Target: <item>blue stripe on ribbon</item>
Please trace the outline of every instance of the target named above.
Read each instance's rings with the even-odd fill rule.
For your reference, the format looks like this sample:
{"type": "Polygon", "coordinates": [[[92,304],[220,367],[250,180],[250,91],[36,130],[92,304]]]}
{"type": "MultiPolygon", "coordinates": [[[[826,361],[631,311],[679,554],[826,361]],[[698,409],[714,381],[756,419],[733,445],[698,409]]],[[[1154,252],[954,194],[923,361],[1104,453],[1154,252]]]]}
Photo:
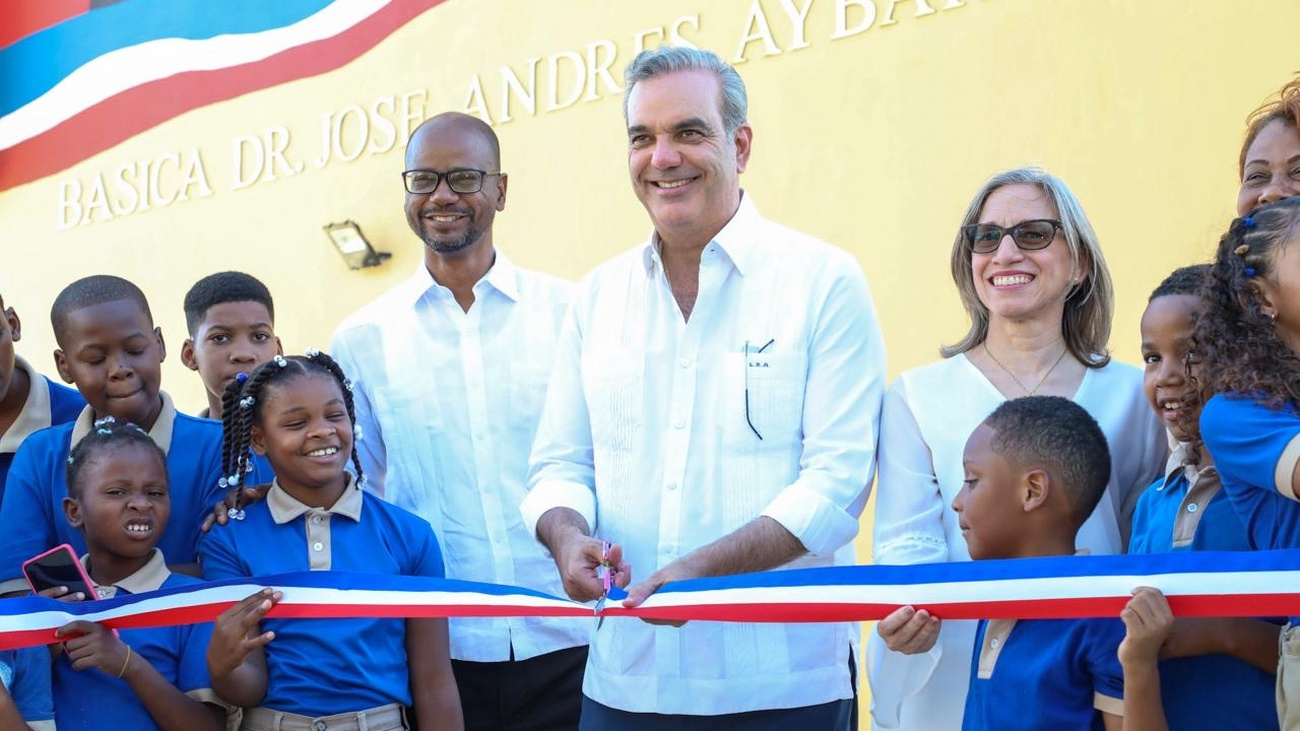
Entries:
{"type": "MultiPolygon", "coordinates": [[[[664,586],[659,593],[688,592],[757,587],[790,588],[803,586],[912,585],[955,582],[972,583],[983,581],[1047,578],[1052,577],[1081,578],[1085,577],[1203,573],[1236,574],[1250,572],[1300,570],[1300,550],[1273,550],[1253,552],[1188,552],[1136,555],[1069,556],[924,564],[903,566],[881,565],[814,568],[728,576],[677,582],[664,586]]],[[[1277,587],[1280,592],[1300,590],[1300,587],[1277,587]]]]}
{"type": "MultiPolygon", "coordinates": [[[[1215,595],[1214,575],[1300,571],[1300,549],[1252,552],[1188,552],[1145,555],[1083,556],[944,563],[909,566],[853,566],[777,571],[677,582],[664,586],[658,594],[686,595],[695,592],[763,588],[792,589],[790,599],[800,599],[799,587],[838,586],[897,586],[960,583],[972,588],[970,599],[977,599],[979,582],[1055,578],[1095,579],[1101,582],[1113,577],[1190,574],[1207,576],[1203,594],[1215,595]]],[[[77,616],[104,612],[163,597],[185,595],[226,586],[257,586],[421,593],[426,592],[452,592],[501,598],[520,597],[539,598],[581,607],[578,603],[523,588],[456,580],[341,572],[305,572],[254,578],[244,578],[184,586],[138,595],[127,595],[89,602],[69,603],[38,597],[25,597],[0,601],[0,633],[16,629],[7,618],[44,612],[59,612],[77,616]]],[[[1300,586],[1276,586],[1278,594],[1300,594],[1300,586]]],[[[1126,583],[1121,594],[1133,588],[1126,583]]]]}
{"type": "Polygon", "coordinates": [[[0,632],[4,631],[3,618],[43,611],[59,611],[79,616],[113,609],[137,603],[144,599],[183,595],[225,586],[256,585],[278,588],[292,587],[374,591],[472,593],[500,597],[529,597],[557,600],[554,596],[525,588],[475,582],[424,577],[369,574],[356,572],[329,571],[325,572],[301,572],[252,578],[240,578],[180,586],[137,595],[126,594],[88,602],[66,602],[34,596],[20,597],[0,601],[0,632]]]}
{"type": "Polygon", "coordinates": [[[0,116],[4,116],[40,97],[75,70],[105,53],[150,41],[168,38],[200,40],[227,34],[247,34],[287,26],[311,16],[331,4],[332,0],[126,0],[72,18],[23,39],[0,51],[0,116]]]}

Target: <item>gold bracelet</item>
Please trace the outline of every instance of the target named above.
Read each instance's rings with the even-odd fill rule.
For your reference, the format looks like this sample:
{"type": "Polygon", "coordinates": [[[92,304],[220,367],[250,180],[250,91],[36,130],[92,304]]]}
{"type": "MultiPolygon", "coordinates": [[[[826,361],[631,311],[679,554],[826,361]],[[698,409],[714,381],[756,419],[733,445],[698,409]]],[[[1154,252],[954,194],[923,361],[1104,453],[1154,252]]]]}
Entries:
{"type": "Polygon", "coordinates": [[[127,644],[127,653],[123,665],[121,669],[118,673],[116,677],[119,678],[123,678],[126,671],[128,667],[131,657],[132,651],[131,647],[127,644]]]}

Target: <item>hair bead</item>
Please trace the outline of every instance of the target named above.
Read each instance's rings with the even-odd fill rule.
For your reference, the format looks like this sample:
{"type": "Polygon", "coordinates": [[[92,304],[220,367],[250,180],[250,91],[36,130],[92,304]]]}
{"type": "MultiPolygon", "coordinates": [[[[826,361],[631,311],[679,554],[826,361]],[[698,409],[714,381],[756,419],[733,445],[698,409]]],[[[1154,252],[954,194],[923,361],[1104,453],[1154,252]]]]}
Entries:
{"type": "MultiPolygon", "coordinates": [[[[355,408],[350,384],[339,365],[327,354],[314,349],[309,357],[276,355],[268,362],[254,369],[243,379],[228,385],[223,395],[223,413],[222,469],[226,474],[223,478],[226,487],[238,487],[244,480],[243,476],[254,471],[253,459],[250,449],[251,430],[258,416],[258,406],[264,389],[282,380],[286,381],[299,375],[309,375],[322,372],[332,377],[338,385],[343,396],[349,421],[355,427],[355,408]]],[[[365,484],[356,444],[359,433],[359,429],[354,434],[351,456],[359,484],[365,484]]]]}

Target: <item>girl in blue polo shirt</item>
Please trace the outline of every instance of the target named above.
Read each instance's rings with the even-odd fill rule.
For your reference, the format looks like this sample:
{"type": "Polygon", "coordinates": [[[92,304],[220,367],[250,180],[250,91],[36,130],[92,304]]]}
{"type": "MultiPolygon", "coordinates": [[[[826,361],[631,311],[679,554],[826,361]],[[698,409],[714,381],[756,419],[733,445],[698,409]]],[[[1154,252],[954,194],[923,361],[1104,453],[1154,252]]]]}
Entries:
{"type": "MultiPolygon", "coordinates": [[[[212,580],[306,571],[344,571],[436,577],[444,576],[441,554],[430,526],[422,519],[364,492],[353,443],[354,408],[349,385],[337,364],[324,353],[311,352],[305,357],[276,357],[226,389],[223,406],[223,463],[228,483],[238,484],[250,461],[249,448],[268,459],[276,477],[264,499],[247,507],[241,516],[211,530],[202,541],[200,555],[205,577],[212,580]],[[351,459],[357,478],[345,469],[351,459]]],[[[263,619],[278,597],[268,588],[237,604],[219,617],[207,655],[214,688],[228,701],[245,708],[241,730],[270,731],[283,728],[406,730],[405,709],[410,706],[421,729],[463,729],[459,700],[450,664],[446,619],[263,619]]]]}
{"type": "MultiPolygon", "coordinates": [[[[221,731],[227,714],[212,690],[204,660],[212,627],[211,623],[153,628],[123,629],[118,634],[100,624],[77,619],[56,632],[64,641],[53,663],[53,704],[56,726],[63,731],[221,731]]],[[[157,543],[166,530],[171,510],[165,454],[147,433],[134,425],[118,423],[106,416],[72,450],[67,462],[68,496],[63,500],[64,516],[71,527],[83,532],[88,554],[81,559],[99,597],[141,593],[200,583],[198,579],[169,572],[157,543]]]]}
{"type": "MultiPolygon", "coordinates": [[[[1293,197],[1263,206],[1234,221],[1220,242],[1210,274],[1202,292],[1206,307],[1195,328],[1193,348],[1202,358],[1200,389],[1205,402],[1200,421],[1201,438],[1213,456],[1225,491],[1244,523],[1251,546],[1257,549],[1300,548],[1300,414],[1300,219],[1300,198],[1293,197]]],[[[1282,635],[1277,677],[1278,718],[1283,728],[1300,728],[1300,633],[1295,616],[1282,635]]]]}

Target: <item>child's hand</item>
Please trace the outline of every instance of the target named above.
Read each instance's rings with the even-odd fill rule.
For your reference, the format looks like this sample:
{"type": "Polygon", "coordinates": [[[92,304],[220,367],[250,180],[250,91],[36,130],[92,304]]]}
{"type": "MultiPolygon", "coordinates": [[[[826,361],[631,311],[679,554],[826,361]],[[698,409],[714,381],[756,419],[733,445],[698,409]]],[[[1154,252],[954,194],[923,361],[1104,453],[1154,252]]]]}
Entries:
{"type": "Polygon", "coordinates": [[[226,525],[233,515],[242,515],[242,508],[264,499],[270,488],[269,484],[253,487],[245,487],[232,490],[219,502],[213,507],[212,511],[201,524],[200,529],[203,534],[209,532],[214,525],[226,525]]]}
{"type": "Polygon", "coordinates": [[[128,646],[120,640],[112,630],[100,624],[77,619],[56,630],[56,637],[66,638],[63,643],[64,650],[74,669],[80,671],[90,668],[97,668],[108,675],[121,678],[125,675],[131,658],[128,646]]]}
{"type": "Polygon", "coordinates": [[[885,641],[890,650],[907,654],[919,654],[929,651],[936,643],[940,628],[941,621],[923,609],[919,611],[910,606],[904,606],[891,613],[877,624],[877,632],[885,641]]]}
{"type": "Polygon", "coordinates": [[[224,677],[238,668],[252,651],[265,645],[274,638],[274,632],[260,632],[259,623],[272,606],[282,598],[282,593],[264,588],[235,604],[225,611],[215,620],[213,632],[208,648],[207,657],[210,675],[224,677]]]}
{"type": "Polygon", "coordinates": [[[38,596],[57,599],[66,602],[77,602],[89,599],[81,592],[71,592],[68,587],[62,586],[48,588],[39,592],[38,596]]]}
{"type": "Polygon", "coordinates": [[[1126,627],[1126,635],[1118,649],[1118,658],[1122,665],[1145,663],[1154,663],[1159,659],[1162,647],[1171,630],[1174,620],[1173,614],[1165,597],[1159,590],[1148,587],[1140,587],[1132,591],[1133,597],[1122,611],[1120,616],[1126,627]]]}

